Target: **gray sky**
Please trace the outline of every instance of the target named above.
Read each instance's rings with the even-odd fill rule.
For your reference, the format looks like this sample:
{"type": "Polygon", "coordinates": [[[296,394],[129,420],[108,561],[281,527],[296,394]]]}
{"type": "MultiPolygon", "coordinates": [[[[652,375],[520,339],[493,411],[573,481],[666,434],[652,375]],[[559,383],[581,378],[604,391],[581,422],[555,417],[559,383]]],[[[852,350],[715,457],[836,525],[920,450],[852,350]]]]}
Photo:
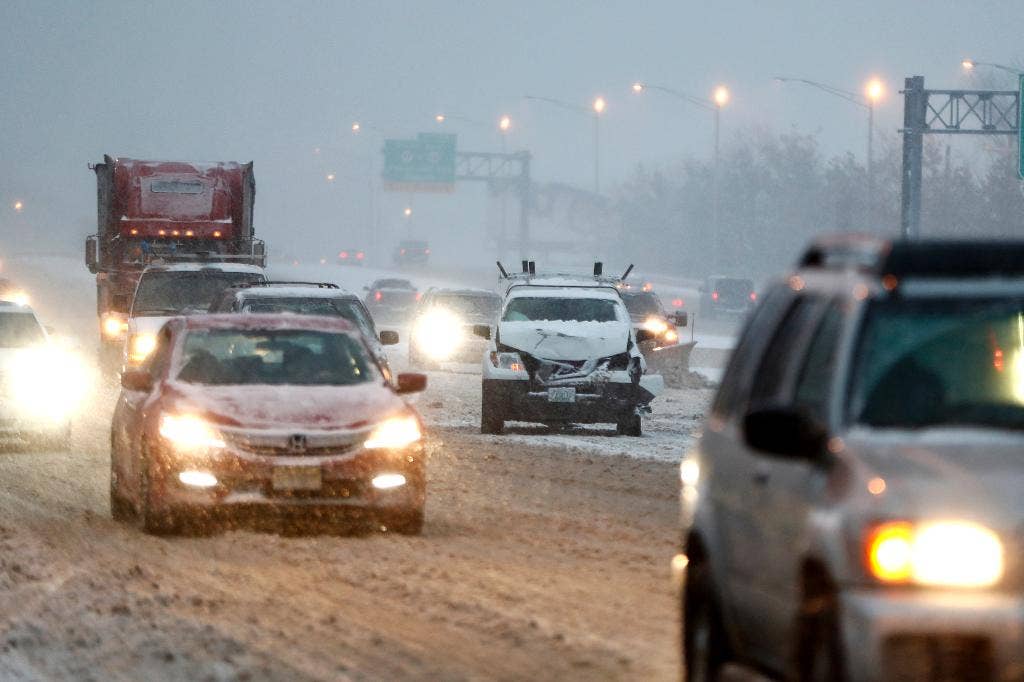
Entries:
{"type": "MultiPolygon", "coordinates": [[[[590,186],[592,171],[592,122],[571,112],[520,99],[528,93],[585,104],[598,92],[608,99],[608,110],[602,123],[604,187],[612,187],[638,162],[664,160],[678,154],[709,155],[712,135],[711,114],[657,93],[632,94],[628,86],[637,78],[706,97],[718,82],[728,85],[734,96],[723,116],[723,145],[733,130],[754,126],[818,133],[825,151],[864,153],[865,116],[859,108],[814,90],[772,82],[773,74],[801,76],[856,90],[873,74],[885,79],[890,92],[878,112],[879,129],[894,133],[902,116],[897,93],[904,76],[921,74],[931,87],[971,87],[959,64],[964,56],[1016,64],[1021,58],[1022,0],[888,0],[832,1],[458,2],[52,2],[4,0],[0,4],[0,120],[4,154],[0,172],[1,224],[9,245],[13,229],[56,229],[75,245],[94,225],[94,179],[85,166],[107,153],[135,157],[256,161],[258,228],[271,243],[296,230],[343,231],[334,241],[355,240],[338,225],[363,222],[368,210],[366,174],[380,144],[372,135],[354,139],[348,127],[354,119],[398,137],[439,128],[432,116],[441,110],[486,122],[487,126],[456,125],[463,149],[498,150],[499,138],[491,127],[503,112],[516,120],[510,146],[533,151],[537,178],[590,186]],[[23,199],[26,210],[14,216],[11,203],[23,199]],[[322,179],[329,169],[340,176],[332,186],[322,179]]],[[[482,190],[461,187],[454,197],[415,197],[417,229],[430,233],[458,224],[468,231],[484,214],[482,190]]],[[[382,205],[386,221],[395,219],[407,197],[388,195],[382,205]]]]}

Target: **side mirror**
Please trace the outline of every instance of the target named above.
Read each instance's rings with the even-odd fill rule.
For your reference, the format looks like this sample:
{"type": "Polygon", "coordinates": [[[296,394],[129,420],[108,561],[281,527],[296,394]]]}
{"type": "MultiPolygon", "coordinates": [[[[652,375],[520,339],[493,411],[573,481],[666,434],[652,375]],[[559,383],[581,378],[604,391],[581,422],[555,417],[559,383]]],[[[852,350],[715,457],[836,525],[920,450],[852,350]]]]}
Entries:
{"type": "Polygon", "coordinates": [[[491,329],[490,325],[479,324],[475,324],[473,327],[473,334],[484,339],[489,340],[491,339],[491,329]]]}
{"type": "Polygon", "coordinates": [[[677,327],[686,327],[688,324],[688,313],[684,311],[676,311],[672,316],[674,323],[677,327]]]}
{"type": "Polygon", "coordinates": [[[379,338],[382,345],[395,345],[399,343],[399,334],[395,331],[381,331],[379,334],[379,338]]]}
{"type": "Polygon", "coordinates": [[[658,338],[652,331],[645,329],[638,329],[636,332],[636,340],[637,344],[638,344],[650,341],[654,341],[658,338]]]}
{"type": "Polygon", "coordinates": [[[402,394],[421,392],[425,390],[427,386],[427,378],[425,374],[417,373],[400,373],[398,376],[397,393],[402,394]]]}
{"type": "Polygon", "coordinates": [[[744,438],[747,445],[756,450],[780,457],[813,460],[819,459],[826,451],[828,435],[825,427],[804,412],[786,407],[770,407],[752,410],[744,418],[743,424],[744,438]]]}
{"type": "Polygon", "coordinates": [[[95,274],[99,271],[99,260],[98,235],[91,235],[86,238],[85,247],[85,259],[87,267],[90,273],[95,274]]]}
{"type": "Polygon", "coordinates": [[[121,386],[127,390],[147,392],[151,391],[153,386],[153,379],[149,372],[144,370],[125,370],[121,376],[121,386]]]}

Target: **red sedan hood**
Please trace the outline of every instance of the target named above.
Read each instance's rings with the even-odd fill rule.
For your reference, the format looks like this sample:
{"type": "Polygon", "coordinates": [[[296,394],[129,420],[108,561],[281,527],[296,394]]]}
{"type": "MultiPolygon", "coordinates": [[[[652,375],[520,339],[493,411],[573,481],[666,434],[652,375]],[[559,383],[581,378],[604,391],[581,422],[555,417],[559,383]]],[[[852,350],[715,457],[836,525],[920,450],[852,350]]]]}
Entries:
{"type": "Polygon", "coordinates": [[[378,383],[370,383],[353,386],[270,386],[266,385],[246,386],[204,386],[176,382],[168,387],[180,409],[194,410],[214,422],[246,428],[267,429],[290,427],[301,427],[327,430],[332,429],[358,428],[371,425],[388,416],[407,409],[405,402],[390,389],[378,383]]]}

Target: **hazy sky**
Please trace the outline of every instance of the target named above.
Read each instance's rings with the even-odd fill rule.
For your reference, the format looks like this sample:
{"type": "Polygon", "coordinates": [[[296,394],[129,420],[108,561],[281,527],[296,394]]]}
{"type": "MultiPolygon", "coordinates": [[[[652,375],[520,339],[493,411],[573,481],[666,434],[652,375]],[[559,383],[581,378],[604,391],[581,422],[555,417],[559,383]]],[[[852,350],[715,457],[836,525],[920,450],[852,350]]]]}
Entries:
{"type": "MultiPolygon", "coordinates": [[[[712,115],[658,93],[631,94],[629,84],[639,79],[706,97],[719,82],[728,85],[734,96],[723,116],[723,145],[732,131],[753,126],[818,133],[825,151],[864,153],[865,115],[858,107],[810,89],[773,83],[774,74],[806,77],[857,91],[871,74],[884,78],[890,93],[878,112],[878,129],[894,133],[902,116],[897,92],[904,76],[920,74],[931,87],[971,87],[958,65],[964,56],[1015,64],[1022,59],[1023,0],[860,0],[856,2],[797,0],[594,2],[445,2],[425,0],[414,2],[53,2],[0,0],[0,129],[4,149],[0,178],[2,240],[9,245],[14,229],[57,230],[75,244],[94,227],[94,179],[85,166],[108,153],[129,157],[256,161],[258,228],[271,242],[295,231],[329,233],[336,243],[364,238],[344,234],[349,225],[367,222],[370,161],[377,163],[381,135],[403,136],[439,128],[432,118],[439,110],[475,119],[483,126],[456,122],[462,149],[498,150],[500,143],[493,126],[501,113],[510,113],[516,122],[509,146],[533,152],[536,178],[591,186],[592,122],[572,112],[521,99],[526,94],[555,97],[585,106],[596,93],[607,97],[608,109],[601,125],[604,187],[615,186],[637,162],[711,153],[712,115]],[[349,130],[355,119],[379,129],[357,138],[349,130]],[[10,207],[17,198],[26,203],[19,216],[10,207]],[[323,180],[327,171],[339,173],[334,184],[323,180]]],[[[472,229],[485,213],[481,188],[461,188],[454,196],[415,198],[417,229],[430,234],[472,229]]],[[[380,205],[386,224],[396,224],[407,197],[388,195],[380,205]]]]}

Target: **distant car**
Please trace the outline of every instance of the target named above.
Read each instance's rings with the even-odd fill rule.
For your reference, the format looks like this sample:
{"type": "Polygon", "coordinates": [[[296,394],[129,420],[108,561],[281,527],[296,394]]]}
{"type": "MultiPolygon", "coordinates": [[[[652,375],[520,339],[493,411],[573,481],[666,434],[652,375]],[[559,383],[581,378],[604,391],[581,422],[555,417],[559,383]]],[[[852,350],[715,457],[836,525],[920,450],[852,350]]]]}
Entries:
{"type": "Polygon", "coordinates": [[[770,282],[735,346],[697,446],[681,460],[682,548],[673,564],[684,581],[679,600],[686,679],[713,680],[727,663],[742,663],[775,678],[802,680],[1014,680],[1024,671],[1024,456],[1024,241],[887,241],[846,235],[813,243],[795,268],[770,282]]]}
{"type": "Polygon", "coordinates": [[[678,327],[687,325],[687,316],[685,312],[667,313],[658,295],[650,288],[633,289],[622,287],[619,292],[628,311],[635,330],[644,329],[650,332],[654,335],[653,343],[655,347],[662,347],[674,345],[679,343],[678,327]]]}
{"type": "Polygon", "coordinates": [[[55,347],[30,306],[5,301],[0,303],[0,415],[0,437],[19,437],[52,449],[65,449],[68,445],[73,414],[78,407],[86,389],[86,380],[81,363],[72,354],[55,347]]]}
{"type": "Polygon", "coordinates": [[[399,533],[418,534],[423,526],[426,478],[421,418],[401,395],[425,389],[425,375],[401,374],[395,386],[387,382],[358,328],[344,320],[319,316],[237,314],[196,316],[171,320],[159,331],[156,348],[143,366],[125,371],[112,425],[110,494],[112,514],[118,520],[138,519],[146,533],[173,533],[238,512],[265,512],[297,524],[347,522],[351,514],[369,515],[382,525],[399,533]]]}
{"type": "Polygon", "coordinates": [[[364,265],[366,256],[365,252],[360,249],[343,249],[339,251],[337,261],[341,265],[347,265],[360,266],[364,265]]]}
{"type": "Polygon", "coordinates": [[[408,279],[388,278],[376,280],[363,289],[367,292],[364,301],[367,308],[375,320],[381,323],[404,323],[411,317],[421,294],[408,279]]]}
{"type": "Polygon", "coordinates": [[[422,265],[428,262],[431,251],[428,242],[416,240],[402,240],[396,248],[394,254],[394,261],[396,265],[422,265]]]}
{"type": "Polygon", "coordinates": [[[224,291],[221,296],[210,308],[211,313],[239,312],[256,314],[279,313],[289,313],[305,315],[318,315],[343,318],[354,324],[363,334],[370,348],[388,380],[393,378],[383,341],[391,341],[393,332],[384,332],[379,336],[371,315],[357,296],[330,283],[321,283],[266,281],[232,287],[224,291]]]}
{"type": "Polygon", "coordinates": [[[700,314],[708,318],[713,318],[727,316],[743,316],[756,305],[757,296],[753,281],[745,278],[718,276],[712,276],[707,279],[700,289],[701,299],[700,314]]]}
{"type": "Polygon", "coordinates": [[[212,261],[201,263],[179,263],[148,266],[141,275],[134,294],[127,324],[124,363],[128,367],[140,365],[154,348],[157,332],[169,318],[182,315],[206,314],[215,299],[227,288],[237,284],[267,280],[263,268],[256,266],[212,261]]]}
{"type": "Polygon", "coordinates": [[[487,346],[486,341],[473,334],[473,327],[478,324],[495,325],[501,306],[502,298],[492,291],[477,289],[430,289],[424,294],[416,311],[409,338],[409,363],[414,366],[430,366],[442,362],[479,362],[487,346]]]}

